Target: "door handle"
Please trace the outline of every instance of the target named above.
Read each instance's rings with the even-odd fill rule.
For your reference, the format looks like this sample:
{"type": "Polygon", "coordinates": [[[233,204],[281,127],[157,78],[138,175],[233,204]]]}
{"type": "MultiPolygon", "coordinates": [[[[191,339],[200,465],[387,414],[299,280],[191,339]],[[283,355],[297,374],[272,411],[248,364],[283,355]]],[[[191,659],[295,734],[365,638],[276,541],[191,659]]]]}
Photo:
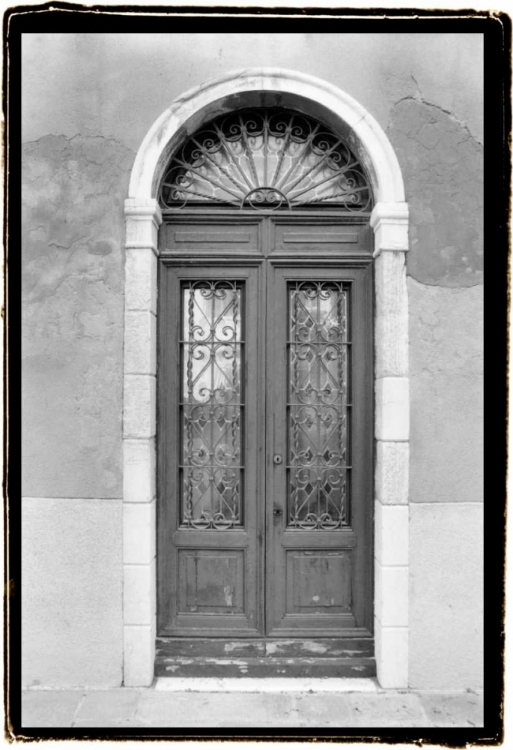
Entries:
{"type": "Polygon", "coordinates": [[[274,464],[278,465],[282,463],[283,461],[283,459],[281,455],[279,454],[275,454],[273,460],[274,464]]]}
{"type": "Polygon", "coordinates": [[[273,515],[276,517],[281,517],[283,514],[283,510],[279,508],[275,508],[273,511],[273,515]]]}

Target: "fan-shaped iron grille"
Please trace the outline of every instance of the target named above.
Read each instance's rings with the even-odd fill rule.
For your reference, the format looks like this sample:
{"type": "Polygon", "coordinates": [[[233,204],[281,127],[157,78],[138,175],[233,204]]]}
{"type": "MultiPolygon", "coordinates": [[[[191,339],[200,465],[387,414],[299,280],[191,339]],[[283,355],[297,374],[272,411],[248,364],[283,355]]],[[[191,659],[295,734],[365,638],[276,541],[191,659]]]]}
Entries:
{"type": "Polygon", "coordinates": [[[370,185],[362,167],[347,143],[318,121],[297,112],[274,109],[256,109],[240,111],[219,117],[206,124],[182,145],[172,159],[161,184],[160,203],[163,208],[175,208],[212,202],[244,208],[289,208],[327,204],[336,205],[347,211],[360,212],[372,210],[372,195],[370,185]]]}

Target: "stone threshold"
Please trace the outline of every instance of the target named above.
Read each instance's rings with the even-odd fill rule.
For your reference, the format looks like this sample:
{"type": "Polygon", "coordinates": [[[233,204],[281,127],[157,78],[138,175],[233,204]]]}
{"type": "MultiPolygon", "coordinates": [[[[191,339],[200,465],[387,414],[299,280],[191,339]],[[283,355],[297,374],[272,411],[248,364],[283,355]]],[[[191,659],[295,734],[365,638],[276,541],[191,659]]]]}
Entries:
{"type": "Polygon", "coordinates": [[[368,678],[283,678],[276,677],[268,678],[246,678],[242,677],[230,678],[216,678],[158,677],[154,685],[155,690],[160,691],[183,692],[214,692],[267,694],[278,693],[324,693],[377,692],[379,688],[376,680],[368,678]]]}

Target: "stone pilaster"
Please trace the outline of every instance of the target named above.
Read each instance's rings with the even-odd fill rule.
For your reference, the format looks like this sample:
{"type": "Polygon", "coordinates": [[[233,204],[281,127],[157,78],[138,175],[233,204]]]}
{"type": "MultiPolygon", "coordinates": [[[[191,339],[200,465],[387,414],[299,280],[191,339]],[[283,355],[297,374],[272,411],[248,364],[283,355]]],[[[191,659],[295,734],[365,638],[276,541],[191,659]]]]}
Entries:
{"type": "Polygon", "coordinates": [[[124,681],[125,686],[143,687],[152,684],[155,653],[156,623],[156,491],[155,487],[156,383],[156,316],[158,227],[162,219],[158,203],[152,199],[141,200],[132,198],[125,201],[126,229],[124,368],[123,435],[123,523],[124,681]]]}

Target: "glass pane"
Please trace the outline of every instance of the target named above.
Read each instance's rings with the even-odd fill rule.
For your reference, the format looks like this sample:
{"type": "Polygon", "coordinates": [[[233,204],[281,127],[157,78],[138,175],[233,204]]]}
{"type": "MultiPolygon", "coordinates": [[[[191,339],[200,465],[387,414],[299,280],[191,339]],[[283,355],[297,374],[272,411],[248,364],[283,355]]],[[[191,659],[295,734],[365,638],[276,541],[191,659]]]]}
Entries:
{"type": "Polygon", "coordinates": [[[347,291],[341,282],[294,282],[289,287],[289,356],[288,421],[289,469],[288,525],[298,529],[335,529],[347,524],[347,476],[348,460],[347,419],[348,348],[347,333],[347,291]]]}
{"type": "Polygon", "coordinates": [[[181,411],[182,441],[182,497],[181,526],[199,529],[227,529],[242,525],[242,450],[241,439],[243,418],[242,413],[241,383],[243,378],[241,299],[242,289],[238,282],[215,281],[187,282],[182,289],[182,331],[181,354],[182,390],[181,411]]]}

